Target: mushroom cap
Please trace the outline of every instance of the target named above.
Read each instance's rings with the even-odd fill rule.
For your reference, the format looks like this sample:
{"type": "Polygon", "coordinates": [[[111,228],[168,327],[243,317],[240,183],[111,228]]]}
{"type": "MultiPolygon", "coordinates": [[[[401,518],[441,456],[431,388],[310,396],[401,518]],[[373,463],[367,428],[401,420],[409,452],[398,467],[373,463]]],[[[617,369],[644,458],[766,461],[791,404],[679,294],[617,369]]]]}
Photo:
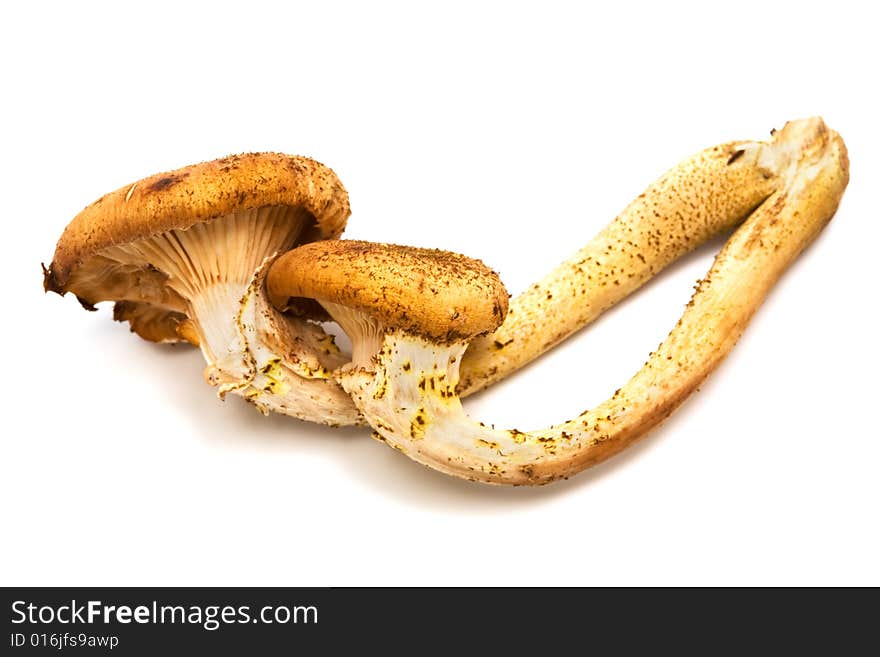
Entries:
{"type": "Polygon", "coordinates": [[[71,273],[90,257],[106,248],[147,238],[175,229],[186,229],[196,224],[206,223],[235,211],[271,206],[300,206],[312,215],[315,224],[302,233],[302,240],[329,239],[338,237],[344,229],[350,210],[347,192],[331,169],[309,158],[275,153],[250,153],[231,156],[153,175],[103,196],[80,212],[67,226],[57,244],[52,263],[44,272],[44,289],[62,294],[66,292],[71,273]]]}
{"type": "Polygon", "coordinates": [[[302,245],[280,256],[271,266],[265,283],[270,301],[281,310],[287,309],[291,299],[309,298],[353,308],[375,318],[389,328],[404,330],[437,341],[467,340],[492,331],[499,326],[507,313],[508,294],[498,275],[478,260],[447,251],[350,240],[335,240],[302,245]]]}

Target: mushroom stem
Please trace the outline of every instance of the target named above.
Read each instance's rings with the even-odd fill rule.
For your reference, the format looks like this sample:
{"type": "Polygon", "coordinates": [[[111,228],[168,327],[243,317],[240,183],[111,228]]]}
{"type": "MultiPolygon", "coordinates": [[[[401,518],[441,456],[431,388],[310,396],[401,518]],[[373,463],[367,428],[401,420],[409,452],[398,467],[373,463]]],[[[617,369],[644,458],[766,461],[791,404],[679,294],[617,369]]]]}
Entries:
{"type": "Polygon", "coordinates": [[[273,258],[268,256],[255,274],[246,292],[240,299],[236,325],[244,345],[249,374],[235,391],[265,414],[275,412],[305,420],[337,426],[363,424],[361,416],[350,397],[338,384],[331,371],[347,362],[333,341],[319,326],[306,320],[284,316],[269,304],[264,293],[264,278],[273,258]]]}
{"type": "Polygon", "coordinates": [[[740,223],[781,184],[778,174],[790,145],[782,141],[790,137],[779,131],[767,142],[731,142],[707,149],[681,162],[654,182],[583,248],[513,300],[504,323],[492,334],[473,341],[464,356],[459,393],[464,396],[474,393],[516,371],[593,321],[603,312],[628,296],[665,267],[710,239],[730,230],[740,223]]]}
{"type": "Polygon", "coordinates": [[[194,319],[194,327],[199,337],[198,343],[208,364],[204,373],[206,382],[219,389],[221,395],[235,388],[249,376],[248,362],[244,355],[246,348],[234,319],[248,283],[236,282],[234,283],[218,283],[207,288],[189,300],[188,315],[194,319]]]}
{"type": "Polygon", "coordinates": [[[775,282],[834,215],[848,180],[848,159],[843,141],[818,118],[786,124],[779,139],[798,145],[780,170],[785,184],[758,207],[722,248],[674,329],[633,378],[604,403],[572,419],[546,429],[527,432],[489,428],[466,417],[456,392],[459,365],[467,343],[461,339],[445,345],[402,330],[390,330],[370,369],[350,367],[339,370],[338,378],[375,430],[375,436],[419,462],[446,473],[488,483],[507,484],[542,484],[574,474],[619,452],[663,420],[691,394],[729,352],[775,282]]]}

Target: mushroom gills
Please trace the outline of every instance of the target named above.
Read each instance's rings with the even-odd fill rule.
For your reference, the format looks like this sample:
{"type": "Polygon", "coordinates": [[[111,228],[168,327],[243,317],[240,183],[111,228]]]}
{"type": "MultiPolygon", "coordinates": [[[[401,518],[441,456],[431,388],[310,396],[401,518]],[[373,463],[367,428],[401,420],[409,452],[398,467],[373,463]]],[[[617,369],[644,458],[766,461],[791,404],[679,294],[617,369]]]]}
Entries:
{"type": "Polygon", "coordinates": [[[367,367],[380,350],[385,334],[382,324],[366,314],[341,304],[325,301],[321,304],[333,318],[350,339],[352,348],[350,360],[353,367],[367,367]]]}
{"type": "Polygon", "coordinates": [[[246,356],[246,348],[236,322],[242,298],[265,257],[291,247],[305,227],[314,220],[304,208],[289,206],[265,206],[261,208],[238,210],[210,222],[164,232],[149,238],[105,248],[96,257],[73,274],[69,285],[90,303],[111,299],[148,303],[185,315],[192,320],[197,341],[208,364],[204,376],[223,393],[240,387],[253,377],[252,364],[246,356]],[[107,279],[119,281],[118,289],[128,291],[121,297],[108,294],[107,279]],[[90,289],[100,290],[102,298],[89,298],[90,289]],[[89,278],[94,278],[96,285],[89,286],[89,278]]]}
{"type": "Polygon", "coordinates": [[[122,322],[128,321],[132,331],[149,341],[160,343],[174,343],[185,339],[198,346],[199,336],[189,330],[191,322],[184,313],[174,311],[147,303],[132,301],[119,301],[114,304],[113,315],[114,320],[122,322]]]}

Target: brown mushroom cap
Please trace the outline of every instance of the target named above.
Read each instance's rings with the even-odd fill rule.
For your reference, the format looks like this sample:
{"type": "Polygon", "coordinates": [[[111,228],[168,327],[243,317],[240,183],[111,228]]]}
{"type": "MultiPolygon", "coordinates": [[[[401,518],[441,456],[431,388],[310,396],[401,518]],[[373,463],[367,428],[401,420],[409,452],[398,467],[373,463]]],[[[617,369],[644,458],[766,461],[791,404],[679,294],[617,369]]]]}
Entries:
{"type": "Polygon", "coordinates": [[[500,278],[480,261],[447,251],[347,240],[334,240],[303,245],[280,256],[270,268],[266,281],[269,299],[278,309],[285,309],[293,298],[309,298],[344,306],[363,312],[390,328],[397,328],[437,341],[467,340],[494,330],[503,320],[507,312],[508,294],[500,278]]]}
{"type": "Polygon", "coordinates": [[[199,223],[206,223],[235,211],[270,206],[300,206],[312,215],[315,224],[301,236],[307,240],[338,238],[344,229],[350,210],[347,193],[339,180],[331,169],[309,158],[275,153],[252,153],[231,156],[151,176],[101,197],[79,213],[65,229],[58,242],[52,263],[44,273],[44,289],[64,294],[71,273],[91,256],[108,247],[135,241],[174,229],[185,229],[199,223]]]}

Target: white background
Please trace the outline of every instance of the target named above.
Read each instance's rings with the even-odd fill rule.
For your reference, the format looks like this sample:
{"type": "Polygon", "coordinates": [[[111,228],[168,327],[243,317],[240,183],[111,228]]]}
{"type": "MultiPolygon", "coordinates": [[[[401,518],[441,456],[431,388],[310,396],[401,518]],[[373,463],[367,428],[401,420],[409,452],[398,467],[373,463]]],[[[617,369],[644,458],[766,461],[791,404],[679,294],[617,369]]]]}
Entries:
{"type": "MultiPolygon", "coordinates": [[[[870,3],[601,3],[541,3],[524,4],[296,3],[4,3],[0,19],[4,309],[3,332],[0,583],[9,585],[720,584],[880,584],[877,301],[878,221],[878,49],[870,3]],[[452,249],[485,259],[516,294],[578,248],[664,170],[697,150],[730,139],[763,138],[786,120],[820,113],[851,149],[852,180],[836,219],[776,287],[732,354],[694,398],[642,443],[594,470],[542,489],[494,488],[453,480],[416,465],[356,429],[332,430],[281,417],[264,418],[237,398],[222,403],[202,380],[202,361],[196,350],[147,344],[110,319],[110,307],[85,314],[73,298],[42,294],[40,270],[67,221],[97,196],[150,174],[235,152],[269,150],[311,155],[335,169],[352,196],[349,237],[452,249]]],[[[465,404],[474,417],[508,426],[542,427],[600,402],[630,377],[671,328],[718,245],[699,251],[540,362],[465,404]]]]}

